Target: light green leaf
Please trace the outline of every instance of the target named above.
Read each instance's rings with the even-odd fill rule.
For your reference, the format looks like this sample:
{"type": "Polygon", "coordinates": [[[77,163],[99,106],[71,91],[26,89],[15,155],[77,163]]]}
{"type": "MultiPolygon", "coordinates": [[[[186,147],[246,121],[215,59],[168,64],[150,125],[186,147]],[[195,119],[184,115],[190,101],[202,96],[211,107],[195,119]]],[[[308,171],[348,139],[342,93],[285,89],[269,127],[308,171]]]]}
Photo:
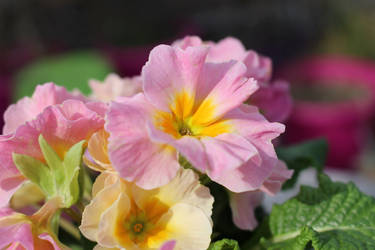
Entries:
{"type": "Polygon", "coordinates": [[[287,147],[280,147],[276,149],[278,157],[286,163],[289,169],[294,169],[293,177],[284,183],[283,188],[284,189],[292,188],[298,179],[299,173],[305,169],[312,167],[317,169],[319,172],[323,170],[325,163],[328,150],[327,142],[323,139],[317,139],[309,141],[303,143],[287,147]]]}
{"type": "Polygon", "coordinates": [[[55,181],[57,185],[62,185],[64,181],[64,170],[63,166],[62,161],[58,155],[54,150],[47,142],[44,138],[42,134],[40,134],[38,140],[39,140],[39,144],[43,154],[44,158],[46,161],[48,166],[51,170],[53,174],[54,178],[54,182],[55,181]]]}
{"type": "Polygon", "coordinates": [[[78,179],[80,170],[80,167],[78,166],[74,169],[72,177],[70,180],[69,185],[65,186],[69,189],[66,192],[66,194],[69,194],[67,201],[68,204],[73,204],[77,202],[80,196],[80,187],[78,179]]]}
{"type": "Polygon", "coordinates": [[[47,163],[47,165],[29,156],[25,155],[14,154],[13,159],[16,165],[23,175],[27,177],[31,181],[36,184],[39,185],[49,199],[55,197],[61,197],[63,201],[63,207],[69,208],[72,205],[77,202],[80,197],[80,191],[79,176],[82,157],[84,140],[79,142],[71,147],[65,155],[63,162],[54,150],[47,142],[41,134],[39,137],[39,143],[44,157],[47,163]]]}
{"type": "Polygon", "coordinates": [[[270,249],[304,249],[309,245],[316,249],[375,249],[375,198],[361,193],[353,183],[346,184],[333,182],[325,175],[321,174],[319,177],[319,188],[305,187],[301,187],[300,193],[295,197],[281,205],[274,205],[270,217],[269,223],[271,234],[271,238],[262,240],[263,247],[270,249]]]}
{"type": "Polygon", "coordinates": [[[56,188],[53,182],[52,175],[49,168],[44,164],[38,160],[26,155],[24,155],[13,153],[13,160],[16,166],[21,173],[31,181],[36,184],[44,191],[46,195],[50,197],[52,195],[56,192],[56,188]]]}
{"type": "Polygon", "coordinates": [[[64,169],[67,180],[71,181],[71,177],[75,175],[75,169],[80,166],[82,158],[83,145],[86,141],[82,140],[71,147],[66,154],[63,163],[63,169],[64,169]]]}
{"type": "Polygon", "coordinates": [[[237,241],[230,239],[222,239],[222,240],[211,243],[208,249],[209,250],[240,250],[239,246],[237,241]]]}

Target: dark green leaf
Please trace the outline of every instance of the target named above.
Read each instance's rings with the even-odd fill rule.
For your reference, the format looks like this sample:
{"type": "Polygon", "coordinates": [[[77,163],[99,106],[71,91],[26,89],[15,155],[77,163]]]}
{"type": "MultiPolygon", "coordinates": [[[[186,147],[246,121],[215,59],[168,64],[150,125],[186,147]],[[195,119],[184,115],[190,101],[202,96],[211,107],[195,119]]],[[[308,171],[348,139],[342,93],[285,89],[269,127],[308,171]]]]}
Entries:
{"type": "Polygon", "coordinates": [[[300,193],[295,197],[281,205],[274,205],[270,217],[269,224],[271,232],[271,238],[261,240],[264,248],[271,249],[304,249],[310,245],[315,249],[375,249],[375,199],[360,192],[353,183],[345,184],[332,182],[326,175],[322,174],[319,177],[319,188],[305,187],[301,187],[300,193]]]}
{"type": "Polygon", "coordinates": [[[287,189],[294,186],[298,178],[300,172],[307,168],[312,167],[316,168],[320,172],[324,167],[325,163],[328,149],[328,145],[324,139],[316,139],[318,140],[313,140],[300,144],[287,147],[280,147],[276,149],[279,159],[283,160],[287,165],[289,169],[293,169],[294,171],[292,178],[285,182],[282,189],[287,189]]]}
{"type": "Polygon", "coordinates": [[[237,241],[229,239],[222,239],[222,240],[212,243],[211,244],[208,249],[209,250],[240,250],[239,246],[237,241]]]}

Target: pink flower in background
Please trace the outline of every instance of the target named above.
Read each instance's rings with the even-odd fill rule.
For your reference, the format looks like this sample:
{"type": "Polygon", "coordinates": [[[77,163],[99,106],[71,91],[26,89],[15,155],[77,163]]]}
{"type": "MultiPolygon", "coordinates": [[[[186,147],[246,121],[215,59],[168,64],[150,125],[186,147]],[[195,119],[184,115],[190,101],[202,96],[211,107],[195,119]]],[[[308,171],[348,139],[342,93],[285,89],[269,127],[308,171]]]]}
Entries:
{"type": "Polygon", "coordinates": [[[108,75],[104,81],[102,82],[95,80],[90,80],[89,85],[92,90],[92,98],[99,101],[108,102],[114,100],[118,97],[124,97],[131,96],[142,91],[142,85],[140,76],[129,78],[122,78],[117,75],[112,73],[108,75]]]}
{"type": "Polygon", "coordinates": [[[184,49],[191,47],[208,47],[209,51],[206,60],[208,62],[221,63],[233,60],[243,62],[247,68],[245,76],[247,77],[251,77],[258,81],[259,86],[259,90],[252,95],[248,101],[253,105],[257,106],[263,112],[267,119],[280,122],[286,120],[291,112],[292,104],[292,100],[289,89],[289,84],[283,81],[278,81],[270,82],[272,73],[272,61],[267,57],[261,56],[254,51],[250,50],[247,51],[243,45],[238,39],[230,37],[224,39],[216,43],[210,41],[204,42],[198,37],[194,36],[188,36],[183,39],[174,42],[172,46],[184,49]]]}
{"type": "Polygon", "coordinates": [[[278,161],[271,141],[284,131],[284,125],[276,123],[270,123],[252,106],[241,104],[259,88],[254,79],[246,77],[247,69],[243,62],[206,63],[208,49],[204,47],[189,47],[184,50],[179,48],[161,45],[151,51],[149,60],[142,70],[143,92],[130,98],[123,98],[111,103],[107,118],[106,129],[109,133],[109,154],[112,165],[126,181],[134,181],[140,186],[146,189],[151,189],[168,183],[175,175],[179,168],[178,159],[179,152],[198,170],[234,192],[241,192],[259,189],[272,172],[274,167],[278,161]]]}
{"type": "Polygon", "coordinates": [[[255,217],[254,211],[256,207],[260,205],[263,199],[265,193],[273,196],[281,190],[282,184],[292,176],[294,170],[289,170],[283,161],[278,161],[278,163],[274,169],[271,175],[264,183],[259,190],[252,191],[239,193],[230,193],[230,205],[232,212],[233,221],[237,227],[243,230],[252,230],[257,227],[258,223],[255,217]]]}
{"type": "Polygon", "coordinates": [[[13,162],[12,155],[14,153],[29,155],[39,160],[44,161],[43,156],[38,141],[39,134],[42,134],[48,143],[62,159],[69,148],[75,144],[82,140],[88,140],[93,133],[103,128],[104,124],[103,116],[106,108],[104,103],[86,103],[76,100],[65,100],[62,104],[50,106],[44,109],[36,118],[21,125],[16,129],[14,133],[0,136],[0,167],[1,171],[0,182],[0,207],[6,205],[13,194],[21,184],[25,181],[25,177],[20,173],[13,162]]]}
{"type": "Polygon", "coordinates": [[[33,218],[19,213],[14,212],[10,209],[6,208],[0,209],[0,249],[17,249],[37,250],[41,249],[46,250],[60,250],[61,248],[55,236],[50,234],[42,228],[41,228],[36,224],[34,223],[33,218]]]}
{"type": "Polygon", "coordinates": [[[3,134],[8,134],[13,133],[21,125],[28,121],[32,120],[47,107],[51,105],[60,104],[64,101],[70,99],[85,101],[87,99],[77,91],[73,93],[68,92],[65,88],[56,85],[52,83],[48,83],[37,86],[34,93],[31,98],[29,97],[25,97],[20,100],[15,104],[10,105],[7,109],[4,114],[4,121],[3,134]]]}

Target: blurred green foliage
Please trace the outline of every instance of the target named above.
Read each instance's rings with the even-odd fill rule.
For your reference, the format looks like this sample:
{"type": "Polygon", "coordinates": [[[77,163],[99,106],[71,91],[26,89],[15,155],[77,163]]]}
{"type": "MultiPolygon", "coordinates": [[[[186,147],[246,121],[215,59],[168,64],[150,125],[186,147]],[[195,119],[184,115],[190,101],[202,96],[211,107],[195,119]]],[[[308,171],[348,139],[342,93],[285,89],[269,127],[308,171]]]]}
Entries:
{"type": "Polygon", "coordinates": [[[105,57],[96,52],[90,51],[78,51],[55,56],[46,57],[36,61],[22,69],[16,76],[16,84],[13,99],[17,100],[25,96],[31,96],[36,86],[48,82],[53,82],[59,85],[64,86],[69,90],[78,89],[84,94],[88,94],[90,91],[88,84],[88,79],[94,79],[103,80],[108,73],[113,72],[113,69],[105,57]]]}

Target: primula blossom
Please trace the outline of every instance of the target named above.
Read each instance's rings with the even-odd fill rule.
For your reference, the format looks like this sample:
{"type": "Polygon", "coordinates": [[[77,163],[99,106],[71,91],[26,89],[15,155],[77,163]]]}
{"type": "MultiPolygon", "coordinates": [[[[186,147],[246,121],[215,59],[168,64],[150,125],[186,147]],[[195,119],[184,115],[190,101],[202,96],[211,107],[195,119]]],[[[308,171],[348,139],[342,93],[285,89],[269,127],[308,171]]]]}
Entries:
{"type": "MultiPolygon", "coordinates": [[[[269,58],[262,56],[251,50],[247,51],[241,42],[237,39],[230,37],[224,39],[216,43],[209,41],[204,43],[199,37],[193,36],[188,36],[183,39],[176,41],[173,46],[185,49],[191,47],[196,47],[205,46],[210,48],[207,56],[206,61],[220,63],[236,60],[243,62],[246,66],[247,70],[245,76],[252,77],[258,81],[259,89],[251,96],[247,102],[257,106],[263,112],[266,117],[272,121],[283,121],[287,119],[291,111],[292,105],[292,100],[289,90],[289,84],[281,80],[271,82],[272,63],[269,58]]],[[[259,190],[239,193],[231,193],[230,203],[234,222],[240,229],[251,230],[257,226],[257,222],[254,215],[254,210],[263,200],[264,192],[270,195],[274,195],[280,190],[282,183],[291,177],[293,171],[289,171],[283,162],[279,161],[274,168],[272,173],[259,190]]]]}
{"type": "Polygon", "coordinates": [[[39,223],[44,221],[42,217],[46,215],[38,213],[32,216],[27,216],[23,214],[17,213],[8,208],[2,208],[0,211],[0,249],[15,249],[20,250],[24,249],[29,250],[54,250],[67,249],[57,240],[56,236],[49,232],[49,231],[45,226],[39,223]]]}
{"type": "Polygon", "coordinates": [[[157,189],[149,190],[142,189],[132,183],[126,182],[113,172],[107,170],[98,176],[93,186],[93,201],[84,209],[80,230],[87,238],[98,243],[95,249],[161,249],[165,250],[180,249],[189,249],[204,250],[209,246],[212,229],[211,214],[213,199],[209,192],[209,189],[199,184],[198,177],[190,170],[181,169],[173,180],[168,184],[157,189]]]}
{"type": "Polygon", "coordinates": [[[28,121],[32,120],[47,107],[56,104],[60,104],[64,101],[69,99],[85,101],[87,99],[77,92],[73,93],[69,93],[65,88],[58,86],[52,83],[48,83],[37,86],[31,98],[29,97],[25,97],[20,100],[15,104],[10,105],[4,114],[4,121],[3,134],[7,134],[14,133],[18,127],[28,121]]]}
{"type": "Polygon", "coordinates": [[[176,174],[179,168],[178,159],[180,153],[199,171],[206,174],[213,180],[225,186],[232,191],[241,192],[259,189],[271,174],[278,160],[271,141],[284,131],[284,125],[277,123],[269,123],[258,111],[256,107],[242,104],[259,87],[254,79],[246,77],[247,67],[242,62],[210,63],[206,62],[209,51],[206,47],[188,47],[184,49],[161,45],[152,50],[148,61],[142,70],[143,92],[130,98],[123,98],[111,103],[107,116],[106,129],[109,133],[109,156],[114,168],[119,172],[120,176],[129,181],[135,181],[140,187],[151,189],[168,183],[176,174]]]}
{"type": "MultiPolygon", "coordinates": [[[[62,160],[68,149],[82,140],[88,140],[93,133],[101,129],[104,124],[105,105],[100,103],[84,103],[78,100],[67,100],[59,104],[49,106],[45,108],[32,120],[21,124],[13,133],[0,136],[0,168],[2,173],[0,177],[0,206],[6,205],[12,195],[17,189],[26,179],[19,171],[15,165],[12,158],[13,153],[28,155],[40,161],[45,162],[42,152],[39,145],[38,139],[41,133],[50,146],[54,149],[62,160]]],[[[17,109],[22,116],[21,109],[17,109]]]]}
{"type": "Polygon", "coordinates": [[[96,80],[90,80],[89,85],[92,91],[92,98],[99,101],[108,102],[114,100],[118,97],[122,97],[131,96],[137,93],[141,92],[142,88],[141,80],[139,76],[134,77],[130,78],[122,78],[117,75],[112,73],[107,76],[103,83],[96,80]]]}
{"type": "Polygon", "coordinates": [[[245,76],[248,77],[252,77],[258,81],[259,86],[259,90],[252,95],[248,101],[259,108],[265,114],[266,118],[272,121],[284,121],[290,114],[292,106],[292,99],[290,95],[289,86],[287,82],[281,80],[271,81],[272,71],[272,61],[267,57],[262,56],[251,50],[246,50],[242,43],[238,39],[230,37],[224,39],[216,43],[209,41],[203,42],[199,37],[193,36],[188,36],[183,39],[174,42],[172,46],[179,47],[183,49],[190,47],[198,47],[205,46],[210,48],[206,60],[208,62],[221,63],[233,60],[240,61],[246,65],[247,69],[245,76]]]}

